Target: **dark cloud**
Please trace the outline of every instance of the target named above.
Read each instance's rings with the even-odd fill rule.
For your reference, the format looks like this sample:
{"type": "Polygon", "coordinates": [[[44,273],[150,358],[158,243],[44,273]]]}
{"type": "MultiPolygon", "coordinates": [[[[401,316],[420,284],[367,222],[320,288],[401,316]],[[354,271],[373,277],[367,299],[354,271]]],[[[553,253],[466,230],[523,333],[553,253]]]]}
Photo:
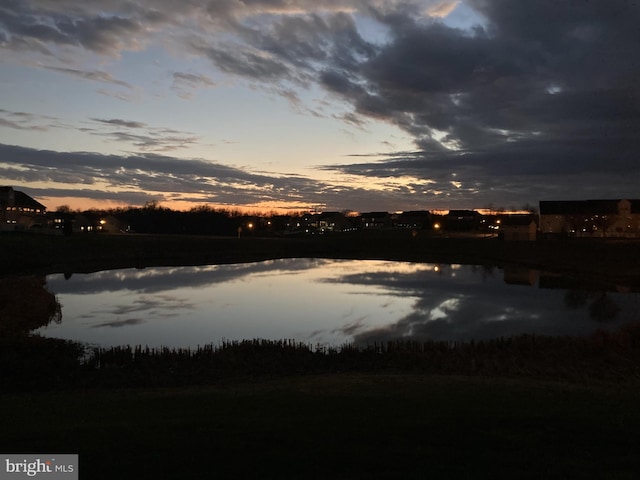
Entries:
{"type": "Polygon", "coordinates": [[[640,36],[636,36],[640,7],[630,2],[618,2],[615,7],[602,2],[579,2],[567,3],[528,1],[514,5],[504,1],[471,2],[485,17],[484,25],[465,32],[437,22],[425,23],[395,16],[393,21],[383,18],[391,28],[392,38],[374,57],[344,69],[327,69],[320,78],[321,84],[353,105],[356,113],[392,122],[411,134],[422,151],[410,156],[391,156],[385,161],[338,166],[342,172],[369,177],[391,177],[407,175],[433,182],[425,192],[425,200],[464,201],[469,205],[482,199],[493,202],[534,201],[548,195],[565,198],[589,196],[637,196],[635,186],[640,179],[640,166],[633,160],[640,144],[637,134],[640,123],[640,36]]]}
{"type": "Polygon", "coordinates": [[[17,130],[38,131],[47,131],[51,128],[62,128],[63,125],[59,119],[45,115],[39,115],[27,112],[19,112],[0,109],[0,126],[17,130]]]}
{"type": "Polygon", "coordinates": [[[277,58],[296,67],[315,72],[314,63],[329,63],[338,67],[349,67],[362,58],[367,58],[373,55],[375,51],[375,47],[363,39],[359,33],[352,17],[346,13],[341,12],[330,15],[311,14],[302,16],[285,16],[272,23],[269,29],[252,30],[250,34],[245,33],[245,38],[258,48],[269,52],[277,58]]]}
{"type": "Polygon", "coordinates": [[[38,126],[26,125],[20,122],[9,120],[4,118],[0,118],[0,127],[4,127],[19,130],[27,130],[46,131],[46,127],[38,126]]]}
{"type": "MultiPolygon", "coordinates": [[[[221,42],[217,39],[211,40],[200,34],[188,35],[189,48],[197,54],[206,56],[216,67],[224,72],[267,84],[283,85],[288,84],[306,88],[314,84],[319,76],[331,66],[336,69],[349,68],[355,64],[374,55],[376,47],[361,36],[352,15],[339,11],[323,10],[324,4],[319,9],[323,13],[314,13],[312,8],[307,12],[298,12],[294,15],[256,15],[257,20],[244,20],[235,17],[228,26],[235,35],[234,41],[221,42]]],[[[285,5],[249,4],[247,10],[296,10],[294,3],[285,5]]],[[[277,88],[286,97],[291,92],[291,88],[277,88]]],[[[313,108],[305,108],[306,113],[318,114],[313,108]]]]}
{"type": "Polygon", "coordinates": [[[116,16],[96,16],[96,17],[85,19],[66,19],[60,20],[57,24],[59,31],[68,38],[80,45],[86,49],[95,51],[99,53],[109,53],[113,46],[119,44],[123,38],[135,38],[142,28],[138,22],[129,18],[125,18],[116,16]]]}
{"type": "Polygon", "coordinates": [[[104,327],[117,328],[134,325],[139,325],[145,323],[145,320],[140,319],[136,318],[131,318],[125,320],[104,322],[94,325],[90,328],[102,328],[104,327]]]}
{"type": "Polygon", "coordinates": [[[43,68],[87,80],[116,85],[125,87],[130,89],[132,86],[126,82],[117,79],[107,72],[94,70],[92,71],[50,66],[43,66],[43,68]]]}
{"type": "Polygon", "coordinates": [[[172,75],[173,79],[172,88],[175,93],[182,98],[187,99],[192,97],[194,90],[201,88],[207,88],[215,86],[215,82],[208,76],[203,74],[197,74],[178,72],[174,72],[172,75]]]}
{"type": "Polygon", "coordinates": [[[126,131],[121,131],[103,132],[94,132],[95,135],[106,137],[113,141],[129,143],[143,151],[166,152],[188,147],[197,143],[199,137],[193,136],[171,136],[158,133],[149,135],[133,134],[126,131]]]}
{"type": "Polygon", "coordinates": [[[91,118],[91,120],[104,124],[117,126],[131,128],[144,128],[147,126],[145,123],[134,121],[118,119],[107,119],[91,118]]]}
{"type": "Polygon", "coordinates": [[[151,27],[154,23],[164,21],[165,17],[157,11],[138,8],[127,8],[126,3],[119,5],[115,2],[99,6],[99,2],[62,2],[58,5],[49,2],[13,0],[7,0],[0,11],[0,27],[5,38],[4,47],[15,48],[22,44],[49,44],[64,47],[78,47],[101,54],[114,55],[121,49],[135,46],[136,39],[145,36],[145,30],[151,27]]]}
{"type": "Polygon", "coordinates": [[[111,97],[118,100],[126,102],[131,102],[134,97],[132,94],[126,92],[120,91],[112,91],[103,89],[99,89],[95,91],[97,94],[106,96],[111,97]]]}
{"type": "Polygon", "coordinates": [[[336,170],[354,176],[391,179],[404,176],[415,177],[415,182],[407,181],[406,186],[428,204],[484,206],[488,203],[500,204],[505,207],[519,207],[528,202],[535,204],[539,200],[547,198],[567,199],[576,198],[598,198],[635,197],[640,176],[634,153],[640,145],[640,141],[627,139],[622,143],[616,138],[586,138],[579,141],[559,138],[542,141],[534,137],[501,143],[487,148],[457,152],[418,152],[410,154],[401,153],[396,156],[388,156],[386,160],[319,167],[328,170],[336,170]],[[427,184],[421,183],[420,179],[428,180],[427,184]]]}
{"type": "Polygon", "coordinates": [[[576,40],[566,52],[558,51],[558,44],[545,51],[535,42],[529,44],[523,40],[478,32],[470,34],[435,23],[431,25],[416,25],[396,33],[396,38],[382,49],[379,55],[357,67],[361,73],[357,84],[367,87],[348,88],[356,83],[353,79],[327,85],[337,93],[344,91],[345,97],[351,97],[357,111],[393,122],[413,134],[421,147],[424,139],[435,139],[449,148],[472,149],[512,141],[514,136],[537,133],[542,140],[557,133],[580,135],[597,132],[584,128],[594,124],[599,128],[617,129],[620,125],[638,119],[638,110],[626,104],[623,118],[614,115],[624,98],[630,100],[637,97],[637,92],[627,86],[619,85],[615,73],[604,85],[601,78],[590,85],[581,77],[595,77],[595,65],[574,65],[568,70],[561,55],[573,56],[578,48],[584,58],[593,54],[591,46],[576,40]],[[570,81],[581,66],[579,86],[570,81]],[[495,132],[504,132],[501,139],[495,132]]]}
{"type": "Polygon", "coordinates": [[[122,142],[135,147],[142,151],[151,152],[167,152],[189,147],[198,143],[199,137],[191,133],[170,129],[158,127],[154,127],[138,121],[119,119],[110,119],[90,118],[92,121],[104,126],[113,127],[113,130],[105,129],[85,129],[84,131],[92,135],[104,137],[112,141],[118,142],[122,142]],[[121,126],[125,130],[120,129],[121,126]]]}
{"type": "MultiPolygon", "coordinates": [[[[133,191],[116,187],[111,188],[107,191],[96,188],[41,188],[19,187],[26,193],[37,198],[76,198],[112,202],[120,204],[136,206],[143,205],[148,202],[156,201],[159,202],[167,200],[166,194],[162,193],[133,191]]],[[[79,176],[77,181],[82,181],[85,179],[79,176]]],[[[73,181],[74,177],[67,177],[69,181],[73,181]]],[[[88,182],[86,182],[87,186],[93,186],[88,182]]],[[[62,179],[66,175],[61,175],[62,179]]]]}
{"type": "Polygon", "coordinates": [[[289,68],[284,64],[266,56],[262,55],[255,51],[239,46],[230,47],[229,45],[221,46],[212,46],[195,46],[193,47],[213,61],[218,68],[225,72],[263,81],[267,81],[280,78],[284,78],[290,74],[289,68]]]}

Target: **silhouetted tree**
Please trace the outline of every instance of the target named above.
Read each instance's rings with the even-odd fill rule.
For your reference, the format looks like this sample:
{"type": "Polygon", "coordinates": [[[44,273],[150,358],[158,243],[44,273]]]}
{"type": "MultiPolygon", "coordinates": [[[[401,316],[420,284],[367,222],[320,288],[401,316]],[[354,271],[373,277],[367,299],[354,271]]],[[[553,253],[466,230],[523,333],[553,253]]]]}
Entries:
{"type": "Polygon", "coordinates": [[[59,323],[61,319],[61,308],[54,294],[46,290],[44,277],[30,276],[28,277],[8,277],[0,280],[0,336],[5,337],[20,335],[26,335],[30,331],[45,326],[53,321],[59,323]]]}

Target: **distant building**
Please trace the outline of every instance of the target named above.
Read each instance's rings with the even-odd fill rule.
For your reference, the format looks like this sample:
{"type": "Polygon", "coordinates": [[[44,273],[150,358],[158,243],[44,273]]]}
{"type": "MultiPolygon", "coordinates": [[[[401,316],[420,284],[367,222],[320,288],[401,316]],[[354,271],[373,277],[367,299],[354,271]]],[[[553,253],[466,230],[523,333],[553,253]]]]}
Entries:
{"type": "Polygon", "coordinates": [[[97,232],[99,225],[99,215],[89,212],[75,214],[72,221],[73,227],[73,231],[82,233],[97,232]]]}
{"type": "Polygon", "coordinates": [[[453,230],[468,231],[480,228],[481,222],[483,216],[478,212],[474,210],[450,210],[444,217],[445,226],[447,230],[453,230]]]}
{"type": "Polygon", "coordinates": [[[350,219],[340,212],[323,212],[315,216],[315,225],[317,230],[321,232],[342,232],[354,228],[353,224],[350,219]]]}
{"type": "Polygon", "coordinates": [[[0,189],[0,230],[24,230],[34,228],[42,228],[46,223],[46,207],[25,193],[14,189],[10,186],[2,186],[0,189]]]}
{"type": "Polygon", "coordinates": [[[74,214],[68,211],[56,211],[52,212],[47,212],[47,224],[49,229],[54,233],[58,233],[68,235],[72,233],[73,224],[73,220],[74,214]]]}
{"type": "Polygon", "coordinates": [[[418,230],[427,228],[431,226],[432,221],[430,212],[425,210],[419,211],[406,211],[396,215],[395,222],[396,228],[401,228],[414,229],[418,230]]]}
{"type": "Polygon", "coordinates": [[[500,220],[501,237],[506,241],[536,241],[537,225],[535,215],[523,214],[525,215],[509,215],[503,216],[500,220]]]}
{"type": "Polygon", "coordinates": [[[390,228],[393,226],[392,215],[388,212],[368,212],[361,214],[360,221],[361,228],[365,230],[380,230],[390,228]]]}
{"type": "Polygon", "coordinates": [[[554,201],[540,201],[540,234],[546,236],[601,237],[636,238],[640,237],[640,199],[619,199],[615,200],[554,201]]]}
{"type": "Polygon", "coordinates": [[[122,233],[126,231],[127,227],[117,218],[112,215],[105,215],[100,218],[99,223],[99,231],[106,233],[122,233]]]}

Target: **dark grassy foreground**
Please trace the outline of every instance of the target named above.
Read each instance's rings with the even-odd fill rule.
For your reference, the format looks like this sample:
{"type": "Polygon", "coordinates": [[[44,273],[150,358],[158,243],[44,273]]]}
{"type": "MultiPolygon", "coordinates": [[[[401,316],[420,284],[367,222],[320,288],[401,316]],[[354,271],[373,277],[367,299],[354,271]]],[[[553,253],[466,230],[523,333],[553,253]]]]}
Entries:
{"type": "Polygon", "coordinates": [[[312,478],[390,478],[397,479],[450,478],[569,479],[590,478],[633,479],[640,473],[640,415],[638,390],[632,386],[584,385],[454,376],[335,374],[262,379],[199,388],[66,391],[38,395],[14,394],[0,396],[1,451],[79,453],[81,478],[89,479],[312,478]]]}
{"type": "Polygon", "coordinates": [[[78,362],[84,350],[76,344],[35,337],[3,343],[0,358],[4,393],[0,395],[0,452],[79,453],[82,478],[403,478],[596,478],[631,479],[640,476],[640,327],[632,324],[613,334],[600,333],[586,339],[525,336],[478,343],[393,343],[362,349],[351,347],[322,352],[291,342],[247,341],[188,351],[119,348],[96,351],[89,362],[78,362]]]}

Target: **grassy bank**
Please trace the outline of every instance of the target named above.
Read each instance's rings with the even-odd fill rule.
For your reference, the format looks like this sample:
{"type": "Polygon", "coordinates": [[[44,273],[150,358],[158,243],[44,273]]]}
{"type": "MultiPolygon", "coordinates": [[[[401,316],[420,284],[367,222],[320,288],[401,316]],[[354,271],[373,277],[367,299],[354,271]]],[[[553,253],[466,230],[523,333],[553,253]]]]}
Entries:
{"type": "Polygon", "coordinates": [[[438,374],[562,381],[577,383],[604,382],[621,383],[640,382],[640,324],[630,324],[613,333],[599,331],[590,337],[582,338],[526,335],[474,342],[435,342],[396,341],[360,347],[349,345],[333,349],[316,349],[309,345],[287,341],[247,340],[187,349],[133,347],[89,348],[73,342],[36,336],[19,336],[0,339],[0,392],[23,391],[42,391],[79,388],[168,387],[217,384],[224,381],[275,376],[345,373],[412,373],[429,375],[438,374]]]}
{"type": "Polygon", "coordinates": [[[244,341],[190,351],[162,349],[120,348],[95,350],[89,360],[81,361],[86,350],[72,342],[36,337],[5,338],[0,346],[0,425],[0,450],[6,453],[78,453],[82,478],[101,479],[124,478],[274,478],[401,479],[444,478],[574,479],[589,478],[632,479],[640,473],[637,446],[640,442],[640,327],[633,324],[614,333],[599,333],[586,339],[524,336],[481,342],[398,342],[358,349],[317,350],[291,342],[244,341]]]}
{"type": "Polygon", "coordinates": [[[0,395],[0,416],[3,427],[0,446],[3,452],[69,452],[79,453],[81,478],[101,479],[124,478],[337,478],[448,478],[572,479],[587,478],[632,479],[639,473],[640,411],[636,408],[640,397],[637,387],[582,386],[559,383],[448,376],[335,374],[233,382],[205,388],[53,392],[36,396],[22,394],[0,395]]]}

